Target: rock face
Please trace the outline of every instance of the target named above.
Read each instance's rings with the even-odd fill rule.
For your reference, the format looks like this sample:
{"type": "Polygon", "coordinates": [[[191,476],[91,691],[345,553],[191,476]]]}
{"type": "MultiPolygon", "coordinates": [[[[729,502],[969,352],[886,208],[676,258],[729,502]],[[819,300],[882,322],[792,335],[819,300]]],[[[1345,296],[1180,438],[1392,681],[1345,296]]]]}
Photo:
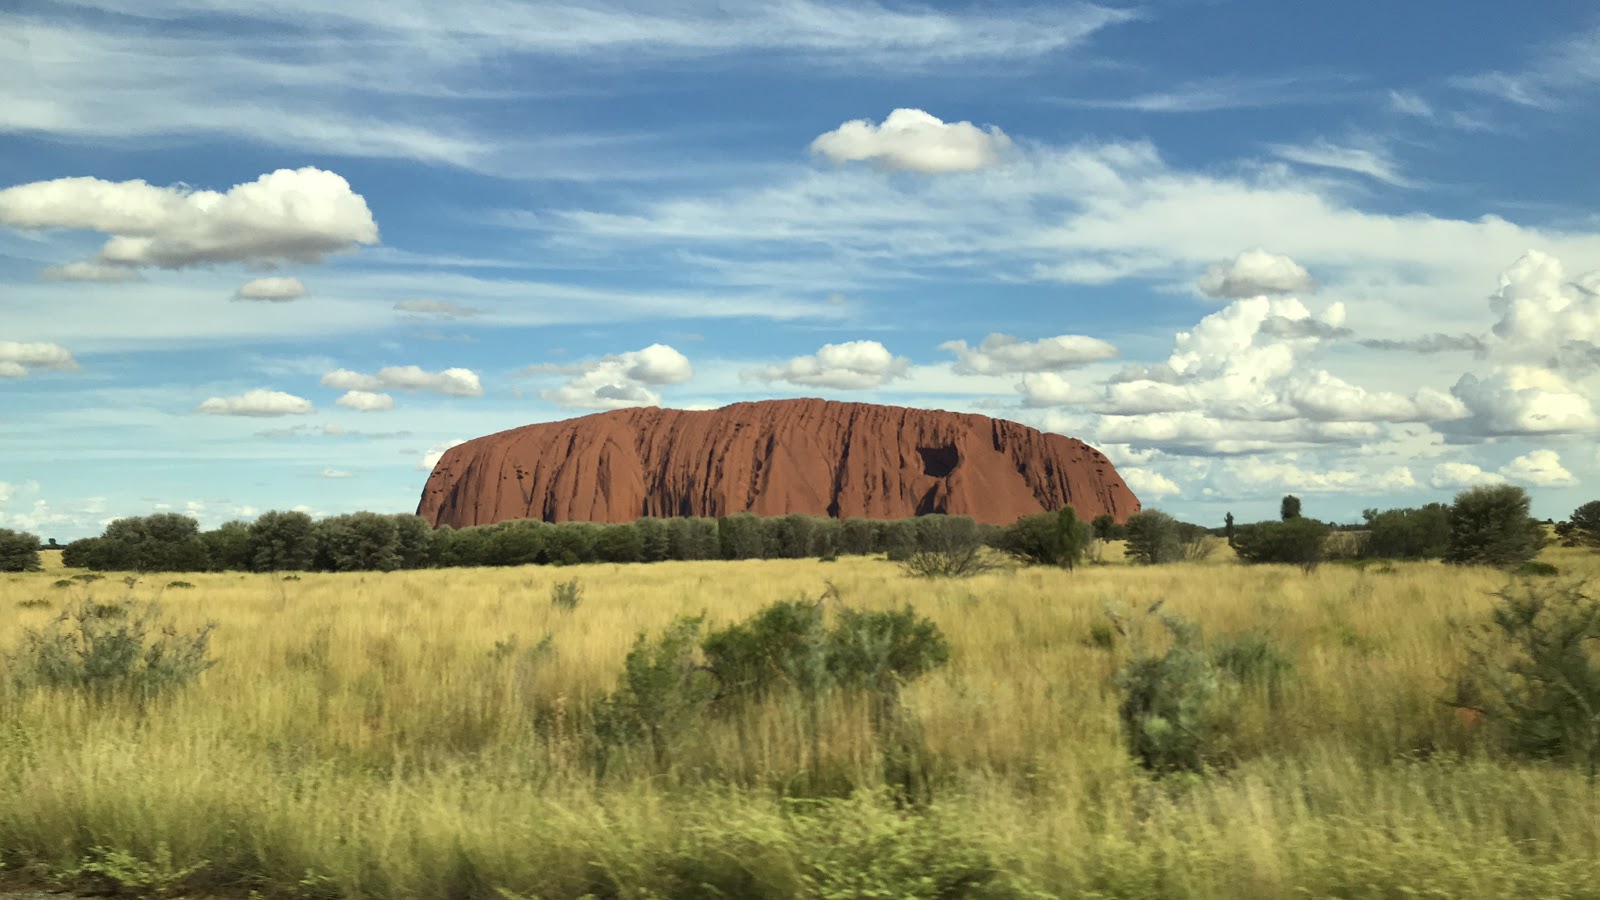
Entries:
{"type": "Polygon", "coordinates": [[[1141,505],[1104,455],[1078,440],[983,416],[887,406],[802,399],[740,403],[707,412],[638,407],[514,429],[471,440],[444,453],[424,487],[417,514],[435,524],[465,527],[521,518],[561,521],[630,522],[642,516],[722,516],[744,511],[764,516],[802,514],[889,519],[932,513],[967,515],[985,523],[1006,524],[1025,515],[1072,505],[1081,519],[1109,513],[1121,523],[1141,505]]]}

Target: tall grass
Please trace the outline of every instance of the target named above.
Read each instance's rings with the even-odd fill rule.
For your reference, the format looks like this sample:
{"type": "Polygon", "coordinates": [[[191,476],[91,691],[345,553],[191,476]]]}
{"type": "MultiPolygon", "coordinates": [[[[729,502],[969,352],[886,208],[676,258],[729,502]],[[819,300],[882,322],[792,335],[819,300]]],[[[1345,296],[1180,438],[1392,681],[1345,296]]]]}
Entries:
{"type": "MultiPolygon", "coordinates": [[[[908,578],[886,560],[847,559],[824,566],[804,561],[668,563],[620,566],[303,576],[191,575],[195,590],[161,592],[159,575],[128,588],[119,578],[58,590],[59,571],[0,580],[0,648],[11,648],[74,599],[156,598],[181,630],[215,621],[212,669],[183,693],[135,708],[92,703],[71,693],[26,690],[0,670],[0,859],[22,880],[44,881],[110,848],[150,862],[166,851],[189,889],[288,897],[754,897],[1600,897],[1600,791],[1578,771],[1499,760],[1443,701],[1466,654],[1452,621],[1482,620],[1506,577],[1490,570],[1410,563],[1379,568],[1206,565],[1007,570],[949,583],[908,578]],[[677,616],[706,614],[708,628],[744,619],[772,601],[820,595],[826,577],[850,607],[888,610],[912,604],[951,638],[952,661],[908,687],[900,699],[917,728],[910,754],[927,792],[908,808],[866,703],[842,697],[828,703],[817,735],[804,708],[778,698],[737,719],[708,719],[662,774],[652,759],[621,759],[596,776],[588,717],[596,699],[612,689],[637,632],[661,633],[677,616]],[[1234,720],[1225,767],[1209,775],[1153,778],[1132,763],[1119,728],[1113,675],[1129,653],[1125,640],[1105,637],[1106,608],[1143,608],[1154,602],[1197,623],[1207,642],[1264,635],[1287,661],[1285,675],[1247,695],[1234,720]],[[570,613],[549,602],[553,585],[577,577],[584,604],[570,613]],[[57,608],[20,605],[42,596],[57,608]]],[[[1600,574],[1600,557],[1558,550],[1545,557],[1571,574],[1600,574]]]]}

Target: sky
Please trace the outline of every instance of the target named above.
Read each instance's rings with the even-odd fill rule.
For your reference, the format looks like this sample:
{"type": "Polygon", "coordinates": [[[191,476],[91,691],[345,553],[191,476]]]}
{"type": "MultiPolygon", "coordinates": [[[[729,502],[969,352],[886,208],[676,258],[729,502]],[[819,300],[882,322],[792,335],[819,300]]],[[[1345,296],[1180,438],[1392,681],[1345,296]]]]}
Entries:
{"type": "Polygon", "coordinates": [[[1502,4],[1161,0],[1135,5],[697,0],[592,2],[355,0],[11,0],[0,12],[0,526],[70,541],[122,516],[178,510],[209,527],[269,510],[411,512],[437,455],[456,442],[510,428],[640,404],[709,409],[739,401],[803,396],[983,413],[1081,439],[1105,451],[1144,504],[1204,524],[1273,518],[1285,492],[1301,496],[1306,516],[1356,522],[1362,510],[1445,501],[1469,485],[1508,482],[1528,488],[1536,516],[1560,519],[1600,493],[1600,177],[1600,14],[1589,1],[1549,0],[1534,14],[1502,4]]]}

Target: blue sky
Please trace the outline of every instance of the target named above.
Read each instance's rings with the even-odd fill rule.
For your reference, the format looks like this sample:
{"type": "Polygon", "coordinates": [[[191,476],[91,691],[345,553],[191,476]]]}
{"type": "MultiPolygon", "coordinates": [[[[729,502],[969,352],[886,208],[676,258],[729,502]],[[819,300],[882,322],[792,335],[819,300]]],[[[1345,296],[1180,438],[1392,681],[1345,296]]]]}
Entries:
{"type": "Polygon", "coordinates": [[[979,412],[1082,438],[1106,451],[1144,502],[1198,522],[1272,517],[1282,493],[1300,494],[1309,516],[1354,521],[1362,509],[1445,500],[1466,485],[1506,480],[1529,488],[1538,515],[1562,518],[1600,483],[1600,195],[1593,140],[1600,128],[1600,16],[1588,2],[1544,2],[1535,16],[1500,4],[1169,0],[1138,5],[878,4],[819,2],[556,3],[467,0],[450,5],[368,0],[20,0],[0,13],[0,526],[71,540],[119,516],[178,509],[210,525],[272,509],[410,511],[441,448],[492,431],[630,405],[710,408],[741,400],[809,396],[979,412]]]}

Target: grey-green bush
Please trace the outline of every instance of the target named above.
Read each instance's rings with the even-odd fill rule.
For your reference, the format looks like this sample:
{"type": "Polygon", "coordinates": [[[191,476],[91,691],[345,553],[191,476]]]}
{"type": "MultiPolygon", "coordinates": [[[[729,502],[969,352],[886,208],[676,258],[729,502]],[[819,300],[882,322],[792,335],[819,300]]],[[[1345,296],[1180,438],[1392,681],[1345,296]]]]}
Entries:
{"type": "Polygon", "coordinates": [[[1154,509],[1141,511],[1130,516],[1126,524],[1127,540],[1126,554],[1130,561],[1140,564],[1162,564],[1180,561],[1184,555],[1183,543],[1180,533],[1180,523],[1174,517],[1154,509]]]}
{"type": "Polygon", "coordinates": [[[316,524],[310,515],[297,511],[269,511],[261,515],[250,525],[252,568],[258,572],[309,571],[315,566],[317,553],[316,524]]]}
{"type": "Polygon", "coordinates": [[[215,663],[209,657],[209,639],[215,624],[208,624],[192,633],[181,633],[169,623],[161,622],[159,606],[129,598],[118,603],[104,604],[86,599],[70,607],[45,628],[25,630],[20,646],[9,655],[14,680],[24,687],[46,687],[80,691],[97,700],[124,698],[145,700],[186,686],[215,663]]]}
{"type": "Polygon", "coordinates": [[[1458,494],[1451,509],[1451,535],[1445,561],[1450,563],[1510,567],[1533,560],[1545,542],[1543,527],[1530,516],[1531,500],[1521,487],[1501,484],[1470,488],[1458,494]]]}
{"type": "Polygon", "coordinates": [[[41,570],[38,536],[30,533],[0,528],[0,572],[32,572],[41,570]]]}

